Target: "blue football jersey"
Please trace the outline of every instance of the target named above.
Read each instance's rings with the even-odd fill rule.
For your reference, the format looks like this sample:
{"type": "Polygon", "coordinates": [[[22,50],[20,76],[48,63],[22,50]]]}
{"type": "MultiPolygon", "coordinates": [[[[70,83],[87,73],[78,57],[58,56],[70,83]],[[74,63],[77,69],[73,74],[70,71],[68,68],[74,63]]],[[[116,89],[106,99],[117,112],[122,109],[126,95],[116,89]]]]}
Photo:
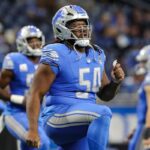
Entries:
{"type": "Polygon", "coordinates": [[[6,109],[6,104],[1,100],[0,101],[0,112],[4,111],[5,107],[6,109]]]}
{"type": "MultiPolygon", "coordinates": [[[[11,94],[22,95],[24,96],[28,90],[30,86],[34,73],[37,67],[37,64],[34,64],[29,58],[24,55],[20,53],[9,53],[5,58],[3,62],[3,69],[8,69],[13,71],[14,75],[13,79],[12,80],[9,85],[11,94]]],[[[9,104],[12,106],[14,106],[14,104],[9,104]]]]}
{"type": "Polygon", "coordinates": [[[51,68],[56,75],[56,78],[50,88],[49,91],[50,98],[51,104],[60,103],[69,103],[76,102],[80,100],[95,102],[96,98],[96,93],[101,85],[101,81],[103,73],[105,60],[105,56],[104,52],[100,48],[96,51],[91,48],[86,52],[88,53],[81,53],[68,47],[64,44],[58,43],[54,44],[50,44],[44,47],[43,50],[43,54],[41,58],[40,63],[46,64],[50,65],[51,68]]]}
{"type": "Polygon", "coordinates": [[[150,86],[150,73],[148,73],[145,78],[139,90],[139,100],[137,108],[138,118],[138,122],[141,123],[145,123],[146,114],[147,110],[147,101],[146,97],[145,88],[146,86],[150,86]]]}

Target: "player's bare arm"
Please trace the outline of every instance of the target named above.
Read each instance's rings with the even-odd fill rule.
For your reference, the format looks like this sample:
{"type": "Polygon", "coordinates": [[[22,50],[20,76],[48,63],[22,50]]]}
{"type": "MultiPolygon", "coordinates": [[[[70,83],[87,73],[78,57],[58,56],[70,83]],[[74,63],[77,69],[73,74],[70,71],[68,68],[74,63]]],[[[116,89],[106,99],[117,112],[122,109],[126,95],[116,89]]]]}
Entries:
{"type": "Polygon", "coordinates": [[[39,143],[38,128],[38,119],[40,108],[40,103],[44,95],[48,90],[50,86],[54,80],[55,79],[55,75],[51,70],[49,66],[44,64],[40,64],[37,70],[33,79],[33,82],[26,98],[27,103],[26,108],[27,106],[27,112],[29,120],[29,131],[27,137],[27,144],[30,146],[35,147],[39,147],[39,143]],[[34,139],[34,141],[31,140],[34,139]]]}
{"type": "Polygon", "coordinates": [[[24,96],[16,95],[11,95],[9,92],[9,86],[8,86],[13,79],[14,75],[13,71],[8,69],[3,69],[1,73],[0,80],[0,88],[1,86],[0,91],[0,98],[5,101],[10,101],[17,104],[22,105],[26,106],[25,105],[25,103],[24,96]]]}
{"type": "Polygon", "coordinates": [[[146,115],[147,113],[146,118],[146,125],[145,123],[146,127],[150,128],[150,118],[149,120],[150,116],[150,86],[149,85],[145,87],[146,94],[147,100],[147,107],[148,107],[147,111],[146,115]]]}
{"type": "Polygon", "coordinates": [[[149,120],[150,116],[150,86],[149,85],[145,87],[146,96],[147,102],[147,106],[146,119],[144,132],[143,136],[144,140],[143,138],[143,143],[145,148],[150,148],[150,118],[149,120]]]}
{"type": "Polygon", "coordinates": [[[124,78],[125,75],[123,70],[120,64],[118,62],[113,68],[111,72],[111,78],[112,78],[110,82],[109,80],[104,70],[104,73],[103,71],[102,86],[98,92],[97,95],[100,99],[104,101],[108,101],[112,99],[116,94],[119,88],[121,83],[124,78]]]}
{"type": "Polygon", "coordinates": [[[11,81],[13,77],[13,72],[11,70],[3,69],[0,76],[0,86],[1,88],[5,88],[11,81]]]}
{"type": "Polygon", "coordinates": [[[5,101],[9,101],[10,99],[10,94],[8,90],[7,86],[11,81],[13,77],[13,72],[11,70],[3,69],[0,76],[0,98],[5,101]]]}

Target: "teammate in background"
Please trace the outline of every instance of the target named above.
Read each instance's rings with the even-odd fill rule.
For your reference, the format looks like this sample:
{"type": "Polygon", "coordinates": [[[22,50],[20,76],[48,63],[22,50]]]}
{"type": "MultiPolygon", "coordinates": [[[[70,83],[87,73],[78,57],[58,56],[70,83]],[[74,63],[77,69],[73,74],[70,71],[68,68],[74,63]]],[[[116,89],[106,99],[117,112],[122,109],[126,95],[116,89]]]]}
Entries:
{"type": "Polygon", "coordinates": [[[148,46],[143,47],[140,51],[136,58],[138,62],[144,66],[142,67],[146,67],[146,71],[145,78],[140,87],[139,92],[139,98],[138,102],[137,109],[138,124],[134,134],[129,144],[129,150],[143,150],[143,144],[146,149],[150,148],[150,45],[146,45],[148,46]]]}
{"type": "MultiPolygon", "coordinates": [[[[4,112],[4,121],[6,126],[9,131],[15,138],[20,140],[21,142],[21,146],[22,150],[29,150],[34,149],[29,147],[28,147],[25,142],[26,132],[27,131],[29,126],[27,118],[25,105],[24,96],[28,90],[35,71],[38,65],[39,60],[42,52],[41,49],[45,43],[45,39],[43,34],[37,27],[33,26],[24,26],[18,33],[16,40],[17,48],[18,52],[12,53],[10,53],[4,57],[2,70],[0,78],[0,85],[1,89],[6,88],[4,87],[9,86],[10,90],[10,94],[6,93],[0,93],[0,98],[1,98],[6,101],[7,101],[7,107],[4,112]]],[[[49,146],[50,144],[48,139],[43,129],[42,128],[42,124],[39,119],[39,121],[38,130],[40,134],[41,142],[40,150],[49,150],[49,146]]]]}
{"type": "Polygon", "coordinates": [[[0,102],[0,133],[1,133],[4,127],[3,116],[2,114],[6,107],[6,105],[1,99],[0,102]]]}
{"type": "Polygon", "coordinates": [[[126,77],[124,81],[122,82],[121,91],[122,92],[126,92],[130,94],[131,93],[136,93],[138,90],[145,77],[146,72],[147,74],[147,70],[146,67],[141,63],[139,63],[135,65],[133,69],[133,71],[131,75],[126,77]]]}
{"type": "MultiPolygon", "coordinates": [[[[138,92],[139,88],[143,81],[147,72],[147,70],[145,66],[141,63],[139,63],[135,65],[134,70],[133,77],[134,81],[133,86],[135,86],[135,88],[134,92],[138,92]]],[[[127,142],[131,142],[130,141],[132,138],[134,134],[136,129],[133,129],[131,133],[129,134],[127,138],[127,142]]],[[[130,90],[130,87],[129,88],[130,90]]]]}
{"type": "Polygon", "coordinates": [[[98,97],[105,101],[109,101],[114,97],[119,86],[124,77],[124,73],[119,63],[115,63],[111,73],[112,77],[111,81],[108,80],[104,67],[105,61],[105,54],[101,48],[91,43],[91,35],[92,29],[89,22],[89,18],[85,10],[79,6],[73,5],[68,5],[59,9],[53,18],[52,22],[54,34],[57,40],[56,43],[47,45],[43,49],[43,53],[40,62],[40,64],[36,72],[29,92],[27,96],[27,110],[29,121],[29,131],[26,138],[27,144],[34,147],[39,147],[40,141],[38,130],[38,119],[42,97],[48,92],[47,95],[51,95],[51,104],[45,108],[43,115],[45,132],[46,132],[48,136],[54,140],[56,144],[60,145],[63,150],[106,150],[106,147],[108,138],[111,115],[112,115],[110,109],[106,106],[96,104],[96,92],[98,97]]]}

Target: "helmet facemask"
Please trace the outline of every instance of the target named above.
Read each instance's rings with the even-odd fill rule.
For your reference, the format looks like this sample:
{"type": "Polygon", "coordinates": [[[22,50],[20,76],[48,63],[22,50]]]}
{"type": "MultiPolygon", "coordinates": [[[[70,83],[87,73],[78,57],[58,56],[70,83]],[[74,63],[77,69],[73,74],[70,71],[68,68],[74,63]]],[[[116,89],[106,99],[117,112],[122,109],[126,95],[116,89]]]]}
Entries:
{"type": "Polygon", "coordinates": [[[42,38],[33,37],[29,37],[31,38],[28,38],[24,41],[26,41],[26,46],[28,50],[29,54],[27,55],[31,55],[32,53],[32,56],[41,56],[42,52],[41,48],[42,50],[42,38]],[[32,42],[32,39],[34,39],[34,38],[37,40],[32,42]]]}
{"type": "Polygon", "coordinates": [[[87,24],[88,25],[83,25],[79,27],[69,28],[68,26],[68,29],[71,35],[70,38],[71,36],[70,40],[74,40],[74,45],[77,45],[81,47],[85,47],[90,45],[90,44],[92,29],[91,25],[87,24]],[[80,35],[78,38],[76,34],[76,33],[80,33],[80,35]]]}

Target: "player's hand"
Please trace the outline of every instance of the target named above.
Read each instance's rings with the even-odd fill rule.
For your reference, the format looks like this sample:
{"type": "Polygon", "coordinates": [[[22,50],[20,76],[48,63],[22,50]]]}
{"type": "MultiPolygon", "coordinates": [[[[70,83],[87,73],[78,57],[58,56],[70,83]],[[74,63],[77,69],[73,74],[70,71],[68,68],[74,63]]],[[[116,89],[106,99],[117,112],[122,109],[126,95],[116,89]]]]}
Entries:
{"type": "Polygon", "coordinates": [[[147,149],[145,150],[150,149],[150,138],[146,139],[147,140],[144,139],[143,141],[144,149],[147,149]]]}
{"type": "Polygon", "coordinates": [[[28,146],[38,148],[40,147],[40,140],[39,136],[37,132],[29,131],[28,132],[26,136],[26,142],[28,146]]]}
{"type": "Polygon", "coordinates": [[[113,63],[113,68],[111,72],[111,76],[113,81],[117,83],[119,83],[125,78],[125,74],[121,66],[117,61],[116,59],[113,63]]]}

